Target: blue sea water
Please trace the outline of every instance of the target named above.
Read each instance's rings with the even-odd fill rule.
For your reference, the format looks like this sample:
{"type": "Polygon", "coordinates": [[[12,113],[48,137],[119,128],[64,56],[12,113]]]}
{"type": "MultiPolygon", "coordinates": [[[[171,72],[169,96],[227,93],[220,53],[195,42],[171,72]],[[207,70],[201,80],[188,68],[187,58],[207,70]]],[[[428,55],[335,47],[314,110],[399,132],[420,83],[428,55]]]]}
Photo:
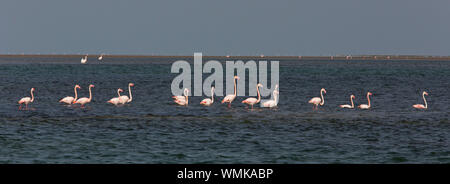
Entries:
{"type": "Polygon", "coordinates": [[[0,163],[450,163],[450,99],[450,61],[356,61],[352,60],[336,61],[280,60],[280,99],[277,109],[263,109],[258,106],[251,110],[240,103],[245,97],[238,97],[230,109],[218,102],[223,97],[215,97],[216,102],[210,108],[198,105],[204,97],[190,97],[190,104],[186,107],[176,106],[171,99],[170,83],[177,74],[170,73],[171,64],[178,59],[149,58],[141,57],[105,58],[100,62],[90,59],[86,65],[79,64],[80,58],[66,57],[0,57],[0,163]],[[81,85],[80,97],[88,96],[88,84],[94,84],[93,101],[83,108],[58,104],[58,100],[66,96],[72,96],[75,83],[81,85]],[[105,102],[115,96],[118,87],[126,90],[128,82],[134,82],[133,101],[128,105],[116,107],[105,102]],[[356,105],[368,102],[365,96],[368,91],[372,92],[372,110],[340,109],[337,105],[349,103],[349,96],[354,93],[356,105]],[[29,95],[30,87],[36,88],[36,98],[28,110],[19,111],[17,101],[21,98],[29,95]],[[308,99],[318,96],[321,88],[326,88],[325,105],[314,111],[308,99]],[[421,93],[425,90],[430,94],[427,98],[429,108],[425,110],[412,109],[412,104],[423,103],[421,93]]]}

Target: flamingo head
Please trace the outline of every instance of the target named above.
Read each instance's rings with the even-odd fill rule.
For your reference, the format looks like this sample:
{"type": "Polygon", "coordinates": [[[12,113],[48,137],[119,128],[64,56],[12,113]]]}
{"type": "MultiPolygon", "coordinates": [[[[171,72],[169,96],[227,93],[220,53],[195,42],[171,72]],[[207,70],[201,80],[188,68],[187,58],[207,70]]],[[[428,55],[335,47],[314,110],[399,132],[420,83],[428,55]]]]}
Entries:
{"type": "Polygon", "coordinates": [[[74,87],[80,89],[81,89],[81,88],[78,84],[74,87]]]}
{"type": "Polygon", "coordinates": [[[238,76],[234,76],[234,80],[235,79],[239,80],[240,78],[238,76]]]}
{"type": "Polygon", "coordinates": [[[368,95],[374,95],[370,92],[368,92],[368,95]]]}
{"type": "Polygon", "coordinates": [[[123,92],[123,89],[120,89],[119,87],[118,92],[123,92]]]}
{"type": "Polygon", "coordinates": [[[134,86],[134,83],[129,83],[129,86],[134,86]]]}
{"type": "Polygon", "coordinates": [[[353,95],[351,95],[351,98],[355,99],[355,96],[353,95]]]}
{"type": "Polygon", "coordinates": [[[92,83],[91,85],[90,83],[89,88],[94,87],[95,87],[92,83]]]}
{"type": "Polygon", "coordinates": [[[189,91],[186,87],[184,90],[184,95],[187,96],[188,96],[189,92],[189,91]]]}
{"type": "Polygon", "coordinates": [[[323,88],[320,90],[323,91],[326,95],[326,90],[323,88]]]}
{"type": "Polygon", "coordinates": [[[259,84],[258,82],[257,87],[263,87],[263,86],[260,82],[259,84]]]}
{"type": "Polygon", "coordinates": [[[31,88],[31,91],[35,91],[35,88],[31,88]]]}
{"type": "Polygon", "coordinates": [[[424,91],[423,93],[424,95],[428,95],[428,93],[424,91]]]}

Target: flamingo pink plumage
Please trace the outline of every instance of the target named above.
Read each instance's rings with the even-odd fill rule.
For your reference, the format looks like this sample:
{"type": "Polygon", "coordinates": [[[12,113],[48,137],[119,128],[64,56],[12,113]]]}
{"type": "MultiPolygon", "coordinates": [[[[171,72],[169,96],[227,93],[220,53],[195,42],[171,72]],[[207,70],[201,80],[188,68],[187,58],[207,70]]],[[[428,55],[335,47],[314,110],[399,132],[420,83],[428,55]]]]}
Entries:
{"type": "Polygon", "coordinates": [[[129,83],[128,87],[129,91],[129,97],[125,95],[120,96],[119,99],[119,103],[123,104],[128,103],[132,101],[132,98],[131,87],[134,86],[134,83],[129,83]]]}
{"type": "Polygon", "coordinates": [[[200,103],[201,105],[208,106],[212,105],[214,101],[214,89],[216,88],[212,87],[211,90],[211,98],[207,98],[202,100],[200,103]]]}
{"type": "Polygon", "coordinates": [[[231,106],[232,101],[236,98],[237,92],[237,87],[236,83],[238,79],[239,81],[239,77],[238,76],[234,76],[234,80],[233,78],[234,84],[234,94],[230,94],[224,97],[224,98],[221,103],[229,103],[228,106],[228,107],[232,107],[231,106]]]}
{"type": "Polygon", "coordinates": [[[92,99],[92,95],[91,88],[96,86],[92,85],[91,83],[89,86],[89,98],[85,97],[79,99],[74,102],[74,104],[81,104],[81,107],[84,107],[84,105],[90,102],[91,102],[92,99]]]}
{"type": "Polygon", "coordinates": [[[179,98],[179,96],[174,96],[173,99],[174,97],[174,102],[178,104],[179,105],[183,106],[187,106],[188,104],[188,99],[189,91],[186,87],[184,91],[184,96],[183,98],[179,98]]]}
{"type": "Polygon", "coordinates": [[[321,97],[315,97],[311,99],[310,99],[308,103],[310,103],[314,105],[313,108],[318,109],[318,105],[322,105],[320,106],[324,105],[324,100],[323,93],[327,94],[326,93],[326,91],[323,87],[320,92],[321,97]]]}
{"type": "Polygon", "coordinates": [[[350,97],[351,103],[351,105],[346,104],[344,105],[340,105],[341,108],[354,108],[354,104],[353,99],[356,97],[352,94],[350,97]]]}
{"type": "Polygon", "coordinates": [[[362,104],[358,106],[360,109],[370,109],[371,108],[371,104],[369,96],[373,94],[370,92],[368,92],[367,95],[368,104],[362,104]]]}
{"type": "Polygon", "coordinates": [[[427,109],[427,102],[425,98],[425,95],[428,95],[428,93],[424,91],[423,94],[422,94],[425,105],[421,104],[417,104],[413,105],[413,108],[420,109],[427,109]]]}
{"type": "Polygon", "coordinates": [[[123,90],[119,88],[117,91],[118,97],[113,98],[106,102],[108,103],[115,104],[113,105],[117,105],[121,102],[119,100],[120,94],[120,92],[123,92],[123,90]]]}
{"type": "Polygon", "coordinates": [[[252,97],[248,98],[243,101],[241,102],[243,103],[247,103],[245,104],[251,105],[252,110],[253,109],[253,105],[260,102],[261,99],[260,94],[259,87],[263,87],[263,85],[259,83],[258,83],[256,87],[257,89],[257,91],[258,99],[252,97]]]}
{"type": "Polygon", "coordinates": [[[28,109],[28,104],[33,102],[34,101],[34,97],[33,92],[35,89],[33,88],[32,87],[30,91],[31,95],[31,99],[30,97],[25,97],[19,100],[18,103],[19,105],[20,103],[19,110],[20,110],[22,106],[22,104],[25,104],[26,106],[25,110],[26,109],[28,109]]]}
{"type": "Polygon", "coordinates": [[[75,97],[68,96],[64,98],[59,101],[61,103],[65,103],[71,105],[69,104],[73,104],[73,102],[77,100],[77,89],[81,89],[82,88],[78,85],[75,85],[74,89],[75,97]]]}

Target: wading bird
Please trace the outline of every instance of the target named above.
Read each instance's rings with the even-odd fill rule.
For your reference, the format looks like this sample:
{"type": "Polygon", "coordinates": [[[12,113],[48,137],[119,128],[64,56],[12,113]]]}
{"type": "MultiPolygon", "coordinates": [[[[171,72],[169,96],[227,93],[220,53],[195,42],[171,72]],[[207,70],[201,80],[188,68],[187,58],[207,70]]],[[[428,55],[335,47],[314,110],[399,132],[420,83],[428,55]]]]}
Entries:
{"type": "Polygon", "coordinates": [[[274,90],[272,95],[273,97],[273,99],[266,101],[261,104],[262,107],[266,107],[270,108],[275,107],[277,106],[278,100],[279,91],[275,89],[276,90],[274,90]]]}
{"type": "Polygon", "coordinates": [[[179,105],[183,106],[187,106],[188,104],[188,99],[189,91],[186,87],[184,90],[184,96],[173,96],[174,100],[174,102],[178,104],[179,105]]]}
{"type": "Polygon", "coordinates": [[[428,93],[424,91],[422,95],[423,96],[424,104],[426,105],[421,104],[417,104],[413,105],[413,108],[420,109],[427,109],[427,102],[425,98],[425,95],[428,95],[428,93]]]}
{"type": "Polygon", "coordinates": [[[260,99],[260,94],[259,87],[263,87],[263,85],[259,83],[258,83],[256,87],[257,89],[257,91],[258,99],[252,97],[250,98],[245,99],[245,100],[241,102],[244,103],[245,103],[251,106],[252,110],[253,109],[253,105],[260,102],[261,98],[260,99]]]}
{"type": "Polygon", "coordinates": [[[356,97],[352,94],[350,97],[351,103],[351,105],[345,104],[347,105],[340,105],[341,108],[354,108],[354,104],[353,99],[356,97]]]}
{"type": "Polygon", "coordinates": [[[88,55],[85,55],[85,57],[81,59],[81,63],[84,64],[88,61],[87,60],[88,55]]]}
{"type": "Polygon", "coordinates": [[[25,109],[28,109],[28,104],[33,102],[34,101],[34,97],[33,92],[35,89],[33,88],[32,87],[30,91],[31,95],[31,99],[30,97],[25,97],[19,100],[18,103],[19,105],[20,103],[19,110],[20,110],[22,106],[22,104],[25,104],[26,105],[25,109]]]}
{"type": "Polygon", "coordinates": [[[119,103],[123,104],[128,103],[132,101],[132,98],[131,87],[134,86],[134,83],[129,83],[128,87],[129,91],[129,97],[125,95],[120,96],[119,99],[119,103]]]}
{"type": "Polygon", "coordinates": [[[103,54],[101,54],[98,58],[98,59],[100,62],[103,58],[103,54]]]}
{"type": "Polygon", "coordinates": [[[326,93],[326,91],[323,87],[320,92],[321,97],[315,97],[309,100],[308,103],[310,103],[314,105],[313,108],[314,109],[318,109],[318,105],[322,105],[320,106],[324,105],[324,100],[323,93],[327,94],[326,93]]]}
{"type": "Polygon", "coordinates": [[[238,79],[239,81],[239,77],[238,76],[234,76],[234,94],[230,94],[224,97],[224,98],[221,103],[229,103],[228,106],[230,109],[232,101],[236,98],[237,89],[237,85],[236,84],[238,79]]]}
{"type": "Polygon", "coordinates": [[[118,97],[113,98],[106,102],[108,103],[115,104],[113,105],[117,105],[121,102],[119,102],[120,92],[123,92],[123,90],[119,88],[117,91],[118,97]]]}
{"type": "Polygon", "coordinates": [[[216,88],[212,87],[211,90],[211,98],[207,98],[202,100],[200,103],[201,105],[208,106],[212,105],[214,101],[214,89],[216,88]]]}
{"type": "Polygon", "coordinates": [[[74,90],[75,97],[73,97],[69,96],[65,97],[58,102],[63,103],[70,104],[68,105],[75,103],[73,102],[77,100],[77,89],[81,89],[82,88],[78,85],[75,85],[74,90]]]}
{"type": "Polygon", "coordinates": [[[89,87],[89,98],[85,97],[79,99],[74,102],[74,104],[80,104],[83,109],[84,107],[84,105],[90,102],[91,102],[92,98],[92,95],[91,88],[95,87],[94,85],[90,84],[89,87]]]}
{"type": "Polygon", "coordinates": [[[368,104],[362,104],[358,106],[360,109],[367,109],[371,108],[370,96],[369,98],[369,96],[373,94],[370,92],[368,92],[367,95],[368,104]]]}

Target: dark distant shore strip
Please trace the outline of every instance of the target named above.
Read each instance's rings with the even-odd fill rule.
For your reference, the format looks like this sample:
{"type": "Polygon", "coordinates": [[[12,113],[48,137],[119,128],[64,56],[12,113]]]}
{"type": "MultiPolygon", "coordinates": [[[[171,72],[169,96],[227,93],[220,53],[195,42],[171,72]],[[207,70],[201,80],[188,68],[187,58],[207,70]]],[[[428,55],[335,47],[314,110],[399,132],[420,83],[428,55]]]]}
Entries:
{"type": "MultiPolygon", "coordinates": [[[[211,60],[215,59],[220,60],[224,60],[228,59],[233,60],[427,60],[446,61],[450,61],[450,56],[432,56],[410,55],[368,55],[328,56],[262,56],[264,55],[258,56],[207,56],[203,55],[203,59],[211,60]]],[[[3,57],[18,57],[22,58],[26,57],[49,58],[80,58],[86,55],[67,55],[45,54],[0,54],[0,58],[3,57]]],[[[103,55],[104,57],[121,58],[150,58],[155,59],[159,58],[164,59],[182,59],[184,58],[189,59],[193,59],[193,55],[187,56],[181,56],[150,55],[103,55]]],[[[101,55],[89,55],[89,57],[98,57],[101,55]]]]}

